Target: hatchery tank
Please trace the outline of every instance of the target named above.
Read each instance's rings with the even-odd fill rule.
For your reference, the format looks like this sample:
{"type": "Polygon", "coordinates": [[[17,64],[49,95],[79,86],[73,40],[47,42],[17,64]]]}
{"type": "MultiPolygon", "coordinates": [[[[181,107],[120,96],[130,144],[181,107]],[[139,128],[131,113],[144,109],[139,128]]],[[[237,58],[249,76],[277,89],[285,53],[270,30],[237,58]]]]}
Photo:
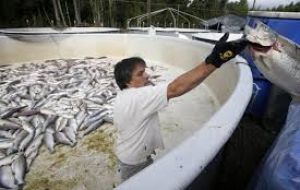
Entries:
{"type": "MultiPolygon", "coordinates": [[[[156,155],[154,163],[125,182],[121,184],[118,174],[117,159],[114,153],[116,130],[112,123],[106,120],[96,130],[76,134],[76,142],[72,146],[61,144],[56,145],[52,153],[48,150],[46,144],[41,146],[37,156],[32,162],[25,176],[25,189],[100,189],[154,189],[183,189],[195,179],[220,150],[235,129],[249,101],[252,90],[252,76],[246,61],[238,57],[216,71],[201,84],[189,93],[177,98],[170,100],[168,107],[160,113],[161,125],[165,148],[156,155]],[[177,180],[161,180],[172,178],[177,180]]],[[[125,34],[31,34],[16,34],[0,35],[0,66],[1,78],[9,69],[12,73],[14,69],[29,68],[20,82],[28,85],[38,69],[52,69],[61,70],[66,64],[71,69],[60,77],[68,81],[72,80],[72,72],[79,71],[75,68],[85,67],[82,78],[88,79],[94,75],[90,74],[100,68],[106,70],[108,80],[113,81],[112,70],[115,63],[121,59],[133,56],[137,56],[146,60],[149,72],[155,85],[162,82],[168,82],[202,62],[210,52],[213,46],[206,43],[180,39],[174,37],[125,34]]],[[[95,100],[91,106],[82,92],[85,88],[81,85],[90,85],[85,83],[75,83],[72,87],[74,96],[87,104],[90,110],[85,114],[92,114],[99,108],[95,100]]],[[[61,111],[62,103],[58,104],[47,102],[48,108],[52,108],[53,113],[46,109],[42,110],[44,114],[56,115],[63,118],[72,119],[67,113],[61,111]]],[[[108,86],[114,82],[104,81],[99,74],[95,80],[100,84],[97,88],[87,90],[95,94],[104,86],[108,86]]],[[[76,109],[77,104],[72,104],[73,114],[77,114],[81,109],[76,109]]],[[[105,108],[109,110],[113,104],[112,97],[105,108]]],[[[16,79],[12,77],[0,84],[4,85],[16,79]]],[[[45,75],[45,79],[51,81],[51,76],[45,75]]],[[[63,96],[64,100],[68,101],[67,97],[63,96]]],[[[2,104],[1,106],[15,106],[2,104]]],[[[2,92],[1,97],[5,96],[2,92]]]]}

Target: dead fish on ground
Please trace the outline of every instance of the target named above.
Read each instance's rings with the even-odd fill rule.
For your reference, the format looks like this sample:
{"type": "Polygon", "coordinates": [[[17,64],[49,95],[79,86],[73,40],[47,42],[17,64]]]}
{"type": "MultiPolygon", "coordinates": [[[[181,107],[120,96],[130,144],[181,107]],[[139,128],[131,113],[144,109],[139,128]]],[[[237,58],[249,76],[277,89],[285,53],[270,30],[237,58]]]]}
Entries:
{"type": "Polygon", "coordinates": [[[1,166],[0,169],[0,187],[1,187],[9,189],[16,189],[18,187],[15,183],[15,180],[12,169],[10,165],[4,165],[6,166],[1,166]]]}
{"type": "MultiPolygon", "coordinates": [[[[21,65],[23,66],[11,67],[6,66],[0,69],[0,98],[0,188],[7,188],[22,189],[25,175],[29,170],[36,157],[38,156],[41,145],[45,144],[51,154],[53,154],[55,145],[60,144],[75,146],[77,142],[77,137],[81,138],[102,126],[103,122],[113,122],[113,103],[118,90],[113,77],[113,65],[110,59],[105,60],[103,56],[100,61],[91,57],[84,60],[77,59],[71,60],[54,60],[44,61],[48,64],[33,63],[21,65]]],[[[160,76],[153,76],[154,79],[160,76]]]]}

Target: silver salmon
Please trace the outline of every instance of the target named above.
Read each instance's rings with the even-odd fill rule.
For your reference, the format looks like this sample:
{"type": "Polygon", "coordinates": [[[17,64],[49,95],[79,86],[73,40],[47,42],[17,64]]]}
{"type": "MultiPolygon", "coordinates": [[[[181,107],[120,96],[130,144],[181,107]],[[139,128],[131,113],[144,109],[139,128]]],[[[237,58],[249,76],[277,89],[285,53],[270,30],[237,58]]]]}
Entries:
{"type": "Polygon", "coordinates": [[[253,58],[254,62],[258,68],[268,80],[277,85],[291,94],[296,96],[300,96],[300,46],[294,42],[282,36],[275,32],[270,28],[266,25],[259,21],[256,21],[256,25],[254,29],[248,26],[245,29],[246,38],[250,43],[250,51],[253,58]]]}

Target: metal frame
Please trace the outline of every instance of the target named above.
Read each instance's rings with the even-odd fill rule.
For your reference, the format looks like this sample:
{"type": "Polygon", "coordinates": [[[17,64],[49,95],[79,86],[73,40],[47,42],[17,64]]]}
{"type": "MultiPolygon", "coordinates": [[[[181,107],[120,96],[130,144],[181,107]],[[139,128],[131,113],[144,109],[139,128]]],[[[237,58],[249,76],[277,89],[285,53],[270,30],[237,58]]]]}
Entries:
{"type": "Polygon", "coordinates": [[[147,13],[133,17],[127,19],[127,28],[131,27],[130,26],[130,23],[131,21],[136,19],[137,21],[137,27],[141,27],[141,25],[142,21],[148,18],[148,16],[154,16],[165,11],[168,11],[170,14],[173,20],[174,25],[173,25],[175,28],[178,27],[178,24],[176,20],[175,14],[177,14],[177,16],[182,18],[188,22],[189,27],[190,29],[190,20],[186,17],[189,17],[198,20],[207,30],[208,24],[205,20],[204,20],[198,17],[182,11],[177,10],[173,8],[167,7],[169,8],[166,8],[155,11],[148,13],[147,13]]]}

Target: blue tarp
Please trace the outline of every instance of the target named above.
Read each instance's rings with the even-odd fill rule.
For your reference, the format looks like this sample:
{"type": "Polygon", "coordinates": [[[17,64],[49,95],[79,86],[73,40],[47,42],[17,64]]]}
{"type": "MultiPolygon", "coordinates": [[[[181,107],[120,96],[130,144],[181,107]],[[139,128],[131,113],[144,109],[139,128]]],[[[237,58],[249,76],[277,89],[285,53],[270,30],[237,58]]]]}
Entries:
{"type": "Polygon", "coordinates": [[[261,166],[256,173],[248,189],[259,190],[300,190],[300,101],[293,100],[290,105],[285,125],[271,148],[261,166]]]}

